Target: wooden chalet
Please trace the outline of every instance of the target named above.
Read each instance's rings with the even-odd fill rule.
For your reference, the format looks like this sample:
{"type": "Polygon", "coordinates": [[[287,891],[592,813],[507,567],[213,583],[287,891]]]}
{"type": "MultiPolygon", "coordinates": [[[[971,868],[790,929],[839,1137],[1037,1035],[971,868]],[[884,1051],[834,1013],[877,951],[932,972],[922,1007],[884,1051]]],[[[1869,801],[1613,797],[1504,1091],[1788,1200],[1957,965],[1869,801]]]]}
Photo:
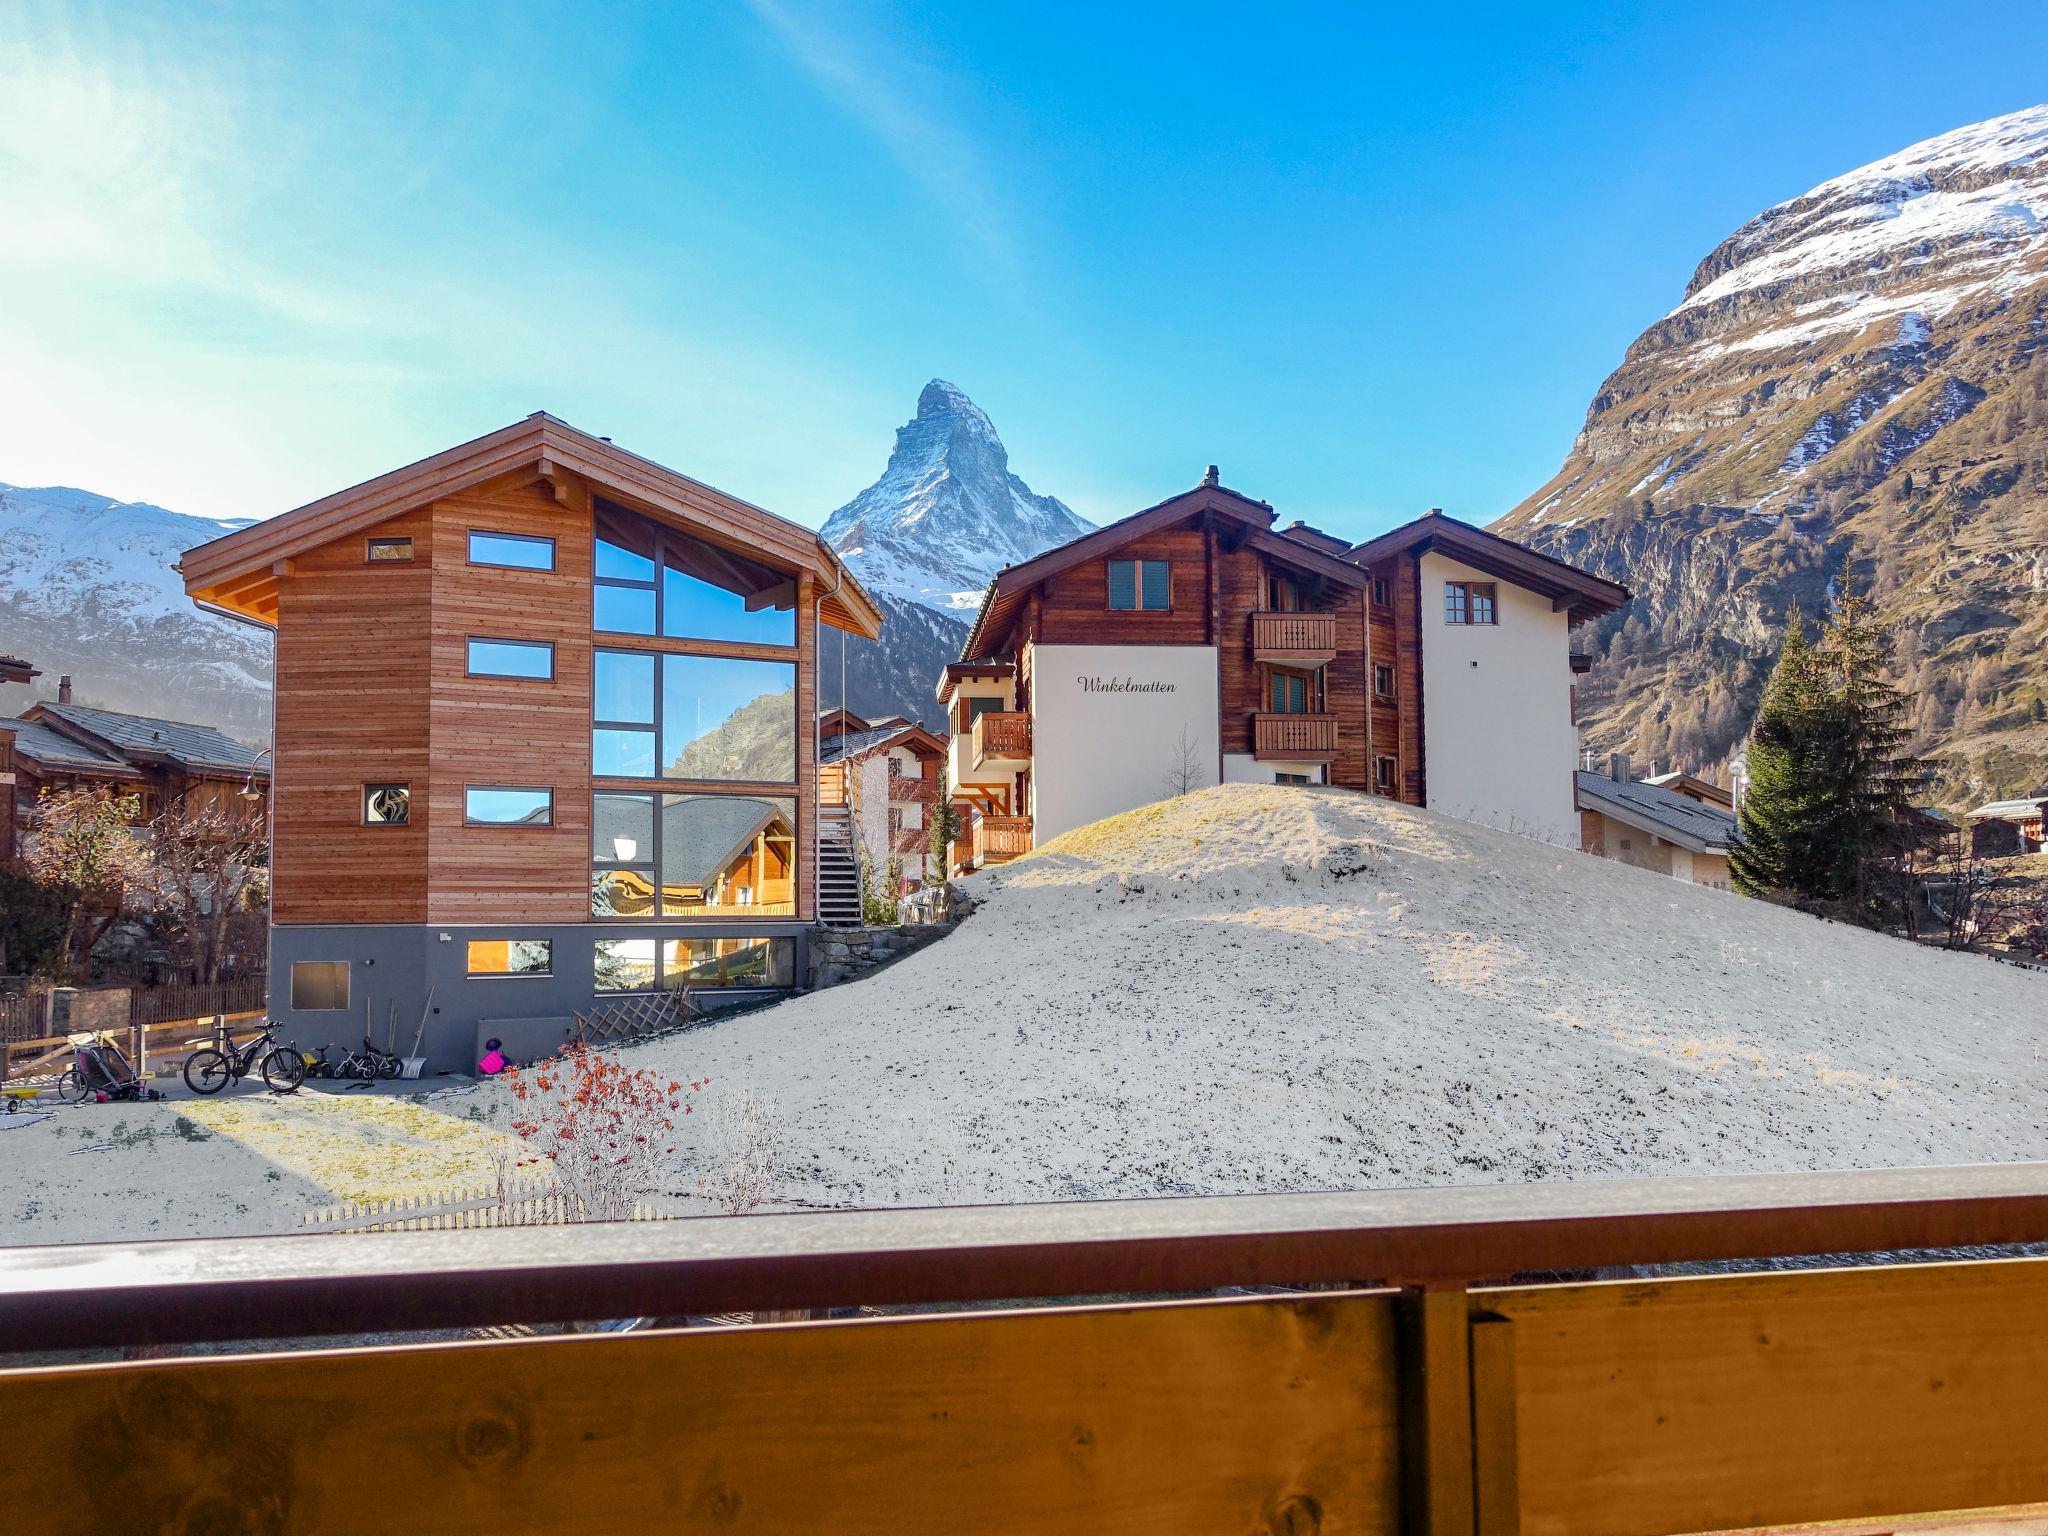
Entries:
{"type": "Polygon", "coordinates": [[[4,830],[0,830],[0,862],[16,857],[27,816],[37,797],[46,792],[93,786],[136,800],[136,825],[146,824],[173,807],[202,803],[262,823],[269,777],[267,755],[210,726],[94,708],[72,703],[70,677],[62,678],[58,700],[32,703],[16,719],[0,720],[0,786],[8,795],[4,830]]]}
{"type": "Polygon", "coordinates": [[[467,1065],[488,1020],[562,1020],[619,992],[787,986],[804,974],[804,934],[817,912],[815,662],[818,625],[876,638],[880,611],[817,534],[539,412],[524,421],[187,552],[181,570],[193,599],[277,630],[272,1010],[300,1039],[349,1038],[395,1002],[403,1015],[434,993],[428,1052],[436,1067],[467,1065]]]}
{"type": "Polygon", "coordinates": [[[1626,589],[1435,512],[1360,546],[1298,522],[1278,528],[1272,507],[1221,485],[1213,467],[1200,486],[1001,572],[989,586],[958,661],[944,669],[937,692],[950,717],[952,793],[968,824],[952,861],[964,869],[1012,858],[1069,828],[1183,790],[1220,782],[1326,784],[1371,792],[1569,842],[1574,835],[1571,626],[1626,602],[1626,589]]]}
{"type": "Polygon", "coordinates": [[[821,915],[828,921],[837,916],[830,903],[853,903],[846,920],[858,921],[858,859],[863,851],[871,866],[885,874],[892,865],[897,869],[895,896],[907,895],[942,873],[929,860],[930,842],[927,808],[937,803],[949,743],[901,715],[868,720],[842,708],[829,711],[819,718],[821,855],[825,868],[821,915]],[[842,863],[852,877],[834,884],[833,863],[842,863]]]}

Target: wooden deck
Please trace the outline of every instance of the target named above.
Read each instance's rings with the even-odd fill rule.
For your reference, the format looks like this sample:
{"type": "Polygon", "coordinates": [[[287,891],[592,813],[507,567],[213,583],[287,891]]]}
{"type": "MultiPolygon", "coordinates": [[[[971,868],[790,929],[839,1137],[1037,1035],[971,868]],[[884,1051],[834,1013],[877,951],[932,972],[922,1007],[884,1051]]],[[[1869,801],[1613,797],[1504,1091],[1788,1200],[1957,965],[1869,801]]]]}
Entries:
{"type": "Polygon", "coordinates": [[[1392,1530],[1466,1536],[1632,1536],[1843,1520],[1894,1522],[2048,1501],[2037,1387],[2048,1367],[2048,1258],[1901,1263],[1904,1250],[2048,1240],[2048,1164],[728,1218],[564,1227],[140,1243],[0,1251],[0,1350],[100,1348],[460,1327],[498,1329],[492,1342],[226,1355],[0,1371],[0,1485],[39,1493],[9,1503],[20,1536],[80,1529],[706,1531],[1252,1532],[1265,1536],[1392,1530]],[[988,1300],[1033,1296],[1118,1296],[1107,1304],[599,1335],[504,1338],[517,1324],[988,1300]],[[1864,1267],[1587,1280],[1596,1268],[1815,1253],[1877,1255],[1864,1267]],[[263,1475],[222,1480],[215,1446],[238,1446],[263,1475]],[[89,1447],[97,1472],[41,1493],[89,1447]],[[391,1497],[363,1498],[362,1466],[390,1477],[391,1497]],[[1289,1293],[1202,1297],[1220,1287],[1295,1287],[1289,1293]]]}

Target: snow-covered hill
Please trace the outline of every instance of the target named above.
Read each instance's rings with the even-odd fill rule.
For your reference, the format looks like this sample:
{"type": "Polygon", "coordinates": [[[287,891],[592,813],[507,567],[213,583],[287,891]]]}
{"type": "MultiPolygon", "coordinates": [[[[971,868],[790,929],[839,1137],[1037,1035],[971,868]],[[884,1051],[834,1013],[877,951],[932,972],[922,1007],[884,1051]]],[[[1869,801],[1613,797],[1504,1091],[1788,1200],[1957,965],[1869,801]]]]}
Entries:
{"type": "MultiPolygon", "coordinates": [[[[172,567],[185,550],[245,524],[186,515],[145,503],[125,503],[70,487],[24,488],[0,484],[0,651],[21,656],[42,670],[35,693],[52,697],[60,674],[71,674],[79,702],[218,725],[247,740],[267,733],[271,654],[267,635],[194,609],[172,567]]],[[[28,702],[25,691],[14,693],[8,713],[28,702]]]]}
{"type": "MultiPolygon", "coordinates": [[[[1016,1201],[1997,1161],[2048,1156],[2048,1080],[2035,1053],[2048,976],[1874,934],[1390,802],[1338,790],[1228,784],[1085,827],[965,885],[984,904],[955,934],[867,979],[629,1051],[630,1060],[772,1098],[788,1129],[784,1200],[835,1206],[1016,1201]]],[[[674,1187],[696,1189],[687,1151],[674,1187]]]]}
{"type": "Polygon", "coordinates": [[[822,657],[821,697],[828,707],[839,702],[843,643],[846,704],[859,714],[872,716],[900,713],[940,730],[945,725],[932,694],[940,667],[957,658],[970,618],[989,580],[999,570],[1091,530],[1091,526],[1054,497],[1039,495],[1009,469],[1007,452],[988,416],[954,385],[935,378],[921,391],[916,416],[897,431],[895,445],[881,478],[829,517],[821,531],[884,608],[884,634],[879,645],[828,635],[822,657]]]}

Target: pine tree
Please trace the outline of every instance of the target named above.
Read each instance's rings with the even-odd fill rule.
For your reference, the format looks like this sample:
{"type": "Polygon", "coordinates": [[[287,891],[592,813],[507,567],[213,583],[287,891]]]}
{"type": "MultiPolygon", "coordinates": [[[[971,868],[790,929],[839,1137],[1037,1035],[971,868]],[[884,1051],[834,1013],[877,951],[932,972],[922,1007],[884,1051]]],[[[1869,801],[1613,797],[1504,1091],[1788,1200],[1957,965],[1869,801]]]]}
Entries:
{"type": "Polygon", "coordinates": [[[1753,727],[1747,754],[1749,784],[1738,815],[1740,838],[1730,854],[1731,875],[1738,889],[1749,895],[1810,894],[1831,809],[1818,792],[1826,783],[1825,746],[1828,702],[1818,661],[1805,639],[1801,618],[1796,609],[1788,615],[1778,659],[1766,683],[1753,727]]]}

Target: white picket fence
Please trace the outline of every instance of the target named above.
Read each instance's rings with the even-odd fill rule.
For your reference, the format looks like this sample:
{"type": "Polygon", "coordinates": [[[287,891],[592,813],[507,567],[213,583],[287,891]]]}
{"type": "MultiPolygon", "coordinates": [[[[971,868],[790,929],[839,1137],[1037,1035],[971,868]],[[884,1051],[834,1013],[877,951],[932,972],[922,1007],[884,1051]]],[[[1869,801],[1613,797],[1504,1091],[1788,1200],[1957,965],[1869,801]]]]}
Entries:
{"type": "MultiPolygon", "coordinates": [[[[505,1187],[481,1186],[364,1202],[345,1202],[308,1211],[303,1224],[312,1231],[338,1232],[441,1230],[562,1224],[587,1220],[582,1204],[574,1195],[555,1186],[525,1183],[505,1187]]],[[[672,1219],[675,1213],[648,1202],[639,1202],[628,1219],[639,1221],[672,1219]]]]}

